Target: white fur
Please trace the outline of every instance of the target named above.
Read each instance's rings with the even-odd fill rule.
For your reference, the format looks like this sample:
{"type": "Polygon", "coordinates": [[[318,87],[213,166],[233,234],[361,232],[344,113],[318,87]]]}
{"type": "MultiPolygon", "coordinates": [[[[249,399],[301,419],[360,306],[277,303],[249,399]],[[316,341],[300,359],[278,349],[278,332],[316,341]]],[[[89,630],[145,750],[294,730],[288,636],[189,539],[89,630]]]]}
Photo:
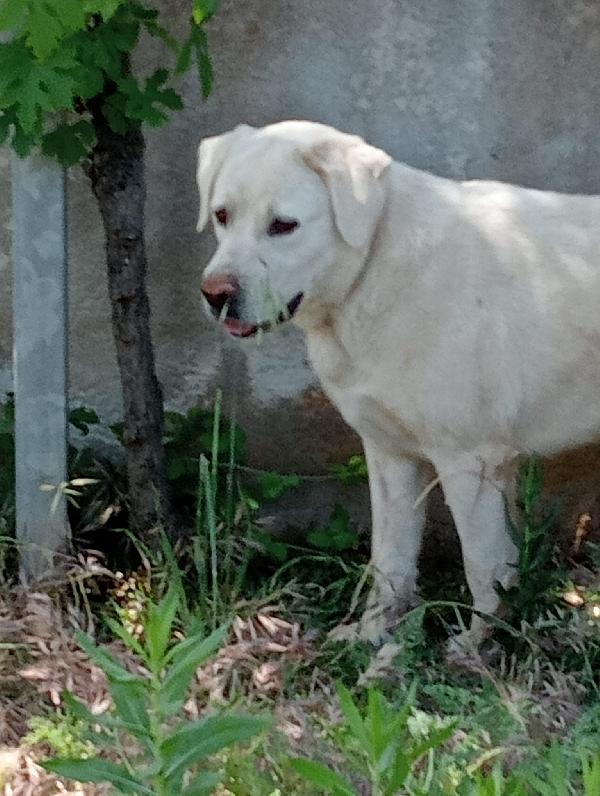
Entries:
{"type": "Polygon", "coordinates": [[[228,206],[232,223],[217,232],[219,246],[205,273],[233,273],[241,282],[245,320],[256,322],[272,316],[272,301],[282,306],[301,290],[305,298],[294,320],[305,331],[311,360],[328,394],[363,440],[370,471],[373,518],[373,562],[377,576],[364,632],[375,636],[382,627],[374,608],[402,607],[414,600],[417,556],[423,524],[423,507],[414,505],[426,485],[424,464],[435,466],[460,536],[467,577],[476,609],[491,613],[499,606],[494,582],[509,583],[516,554],[505,527],[504,497],[519,453],[554,453],[600,435],[600,199],[531,190],[492,181],[455,182],[407,167],[356,138],[310,122],[285,122],[260,129],[245,128],[201,146],[220,150],[213,160],[201,150],[199,178],[204,218],[220,206],[228,206]],[[273,214],[296,218],[301,226],[289,236],[270,239],[265,232],[273,214]]]}

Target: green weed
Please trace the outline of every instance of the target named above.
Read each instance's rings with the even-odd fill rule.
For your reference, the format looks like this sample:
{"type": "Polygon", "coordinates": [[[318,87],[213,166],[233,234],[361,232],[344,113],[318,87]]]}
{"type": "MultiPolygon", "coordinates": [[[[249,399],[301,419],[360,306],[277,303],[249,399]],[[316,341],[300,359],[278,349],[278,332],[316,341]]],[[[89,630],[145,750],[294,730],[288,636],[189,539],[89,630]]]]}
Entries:
{"type": "Polygon", "coordinates": [[[395,796],[405,787],[417,763],[425,756],[439,748],[452,737],[455,727],[452,723],[432,729],[425,738],[416,738],[410,733],[409,722],[416,693],[416,685],[411,686],[401,709],[387,702],[380,692],[373,688],[369,689],[365,711],[361,713],[349,690],[344,686],[338,683],[337,692],[343,716],[343,725],[337,736],[339,748],[344,758],[344,768],[350,775],[346,776],[324,764],[304,758],[293,759],[290,764],[299,774],[323,791],[339,796],[358,796],[364,792],[363,786],[354,782],[368,782],[371,796],[395,796]]]}
{"type": "Polygon", "coordinates": [[[220,627],[207,636],[196,627],[185,640],[173,643],[172,634],[178,609],[178,589],[172,586],[160,602],[147,601],[143,640],[138,640],[121,624],[108,620],[111,629],[137,657],[149,676],[134,674],[123,666],[112,654],[94,644],[86,635],[78,633],[78,642],[91,659],[106,675],[114,707],[110,715],[94,715],[70,693],[63,696],[72,719],[85,723],[90,728],[95,748],[118,754],[119,762],[100,755],[84,758],[60,757],[45,761],[44,768],[61,776],[83,782],[108,782],[120,793],[148,796],[188,796],[211,793],[223,776],[209,767],[207,761],[215,754],[235,743],[247,740],[264,730],[268,723],[264,719],[221,712],[193,722],[179,718],[192,679],[198,666],[214,654],[224,640],[227,627],[220,627]]]}

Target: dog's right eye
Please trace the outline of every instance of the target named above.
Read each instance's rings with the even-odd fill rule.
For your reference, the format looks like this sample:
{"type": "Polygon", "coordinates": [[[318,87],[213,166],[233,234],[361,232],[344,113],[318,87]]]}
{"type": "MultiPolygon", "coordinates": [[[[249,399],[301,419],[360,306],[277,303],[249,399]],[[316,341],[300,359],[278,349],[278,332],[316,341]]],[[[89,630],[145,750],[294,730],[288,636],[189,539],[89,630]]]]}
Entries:
{"type": "Polygon", "coordinates": [[[220,208],[215,211],[215,217],[219,225],[226,226],[228,222],[228,213],[226,208],[220,208]]]}
{"type": "Polygon", "coordinates": [[[268,229],[268,236],[274,236],[287,235],[291,233],[299,226],[299,222],[293,219],[286,220],[288,219],[274,218],[268,229]]]}

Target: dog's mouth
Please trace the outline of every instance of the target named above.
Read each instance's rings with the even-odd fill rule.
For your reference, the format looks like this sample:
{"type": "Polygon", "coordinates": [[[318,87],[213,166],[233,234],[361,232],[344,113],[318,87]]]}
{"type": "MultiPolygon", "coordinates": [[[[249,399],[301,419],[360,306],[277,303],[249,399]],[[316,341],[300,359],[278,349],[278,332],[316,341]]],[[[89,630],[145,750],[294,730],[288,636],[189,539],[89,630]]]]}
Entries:
{"type": "Polygon", "coordinates": [[[255,324],[248,323],[232,317],[225,317],[222,324],[229,334],[235,337],[244,338],[254,337],[260,331],[267,331],[275,326],[290,320],[294,317],[303,300],[304,295],[301,291],[291,300],[287,304],[285,309],[280,312],[276,319],[255,324]]]}

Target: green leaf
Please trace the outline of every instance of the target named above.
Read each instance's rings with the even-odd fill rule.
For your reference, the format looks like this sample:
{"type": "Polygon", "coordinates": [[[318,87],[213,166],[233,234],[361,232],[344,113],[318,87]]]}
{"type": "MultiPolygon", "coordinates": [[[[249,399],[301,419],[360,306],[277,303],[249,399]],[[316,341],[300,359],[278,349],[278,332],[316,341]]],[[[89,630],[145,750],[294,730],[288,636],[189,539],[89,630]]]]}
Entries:
{"type": "Polygon", "coordinates": [[[82,120],[73,124],[61,124],[53,131],[44,135],[42,139],[42,152],[48,156],[53,157],[64,166],[73,166],[86,158],[95,142],[95,133],[92,123],[86,120],[82,120]]]}
{"type": "Polygon", "coordinates": [[[75,718],[84,722],[89,725],[97,725],[122,732],[128,732],[135,735],[135,731],[139,730],[139,725],[131,725],[118,719],[108,713],[94,714],[69,691],[65,690],[61,693],[61,698],[70,715],[75,718]]]}
{"type": "Polygon", "coordinates": [[[202,772],[193,779],[182,792],[182,796],[210,796],[214,793],[214,789],[220,784],[223,778],[222,774],[215,772],[202,772]]]}
{"type": "Polygon", "coordinates": [[[31,4],[30,3],[27,24],[28,32],[27,41],[37,58],[42,62],[56,50],[63,36],[63,27],[57,17],[52,13],[47,4],[39,1],[31,4]]]}
{"type": "Polygon", "coordinates": [[[382,694],[376,688],[369,688],[368,692],[368,696],[366,724],[370,738],[371,755],[381,771],[380,760],[385,755],[388,745],[385,731],[386,711],[386,704],[382,694]]]}
{"type": "Polygon", "coordinates": [[[370,740],[362,718],[358,709],[352,698],[349,690],[340,682],[336,684],[336,689],[341,709],[348,727],[354,736],[360,743],[365,752],[369,752],[371,747],[370,740]]]}
{"type": "Polygon", "coordinates": [[[218,5],[218,0],[194,0],[193,11],[193,20],[198,27],[208,20],[217,11],[218,5]]]}
{"type": "Polygon", "coordinates": [[[216,652],[222,644],[228,629],[228,625],[223,625],[211,633],[207,638],[203,638],[200,634],[193,636],[178,644],[171,649],[166,659],[172,661],[172,666],[168,671],[163,682],[159,696],[160,702],[164,715],[171,715],[178,711],[184,699],[193,676],[199,666],[216,652]]]}
{"type": "Polygon", "coordinates": [[[99,423],[99,418],[96,412],[92,409],[83,406],[81,407],[76,407],[69,412],[69,423],[79,430],[84,436],[88,434],[90,425],[94,425],[99,423]]]}
{"type": "Polygon", "coordinates": [[[171,585],[165,596],[158,605],[148,600],[148,616],[145,626],[146,643],[149,655],[150,666],[153,672],[157,674],[164,667],[164,656],[171,637],[173,623],[176,615],[179,602],[179,591],[175,585],[171,585]]]}
{"type": "Polygon", "coordinates": [[[188,71],[191,65],[192,49],[192,40],[190,36],[182,46],[179,52],[175,70],[176,74],[182,74],[188,71]]]}
{"type": "Polygon", "coordinates": [[[198,72],[202,93],[205,98],[209,96],[212,90],[214,79],[214,75],[212,63],[209,52],[207,36],[204,30],[199,27],[195,27],[192,32],[192,44],[196,57],[198,72]]]}
{"type": "Polygon", "coordinates": [[[87,19],[87,14],[82,0],[52,0],[52,6],[63,27],[67,33],[71,33],[86,27],[87,19]]]}
{"type": "Polygon", "coordinates": [[[144,682],[141,678],[131,673],[126,669],[110,654],[93,643],[89,636],[80,631],[75,636],[77,642],[86,653],[91,660],[99,666],[111,682],[144,682]]]}
{"type": "Polygon", "coordinates": [[[180,46],[177,40],[161,25],[156,20],[157,12],[151,17],[143,18],[143,24],[147,31],[152,37],[160,39],[174,52],[179,52],[180,46]]]}
{"type": "Polygon", "coordinates": [[[155,126],[160,126],[168,119],[167,115],[156,107],[156,103],[161,103],[165,90],[160,88],[165,78],[164,74],[166,70],[158,70],[153,76],[146,81],[145,89],[141,89],[137,81],[132,75],[128,75],[119,81],[119,92],[124,99],[124,111],[127,118],[155,126]]]}
{"type": "Polygon", "coordinates": [[[101,758],[95,758],[80,760],[54,758],[46,761],[41,764],[46,770],[65,778],[81,782],[109,783],[115,786],[122,793],[137,796],[155,796],[154,791],[132,777],[127,770],[123,767],[101,758]]]}
{"type": "Polygon", "coordinates": [[[106,23],[114,16],[114,15],[122,4],[124,0],[89,0],[85,5],[86,13],[98,13],[106,23]]]}
{"type": "Polygon", "coordinates": [[[302,481],[298,475],[287,475],[274,472],[262,472],[257,480],[257,485],[263,498],[267,500],[276,500],[289,490],[298,487],[302,481]]]}
{"type": "Polygon", "coordinates": [[[31,151],[35,145],[35,137],[32,135],[25,132],[20,125],[16,124],[13,136],[11,143],[13,148],[19,157],[26,157],[31,151]]]}
{"type": "Polygon", "coordinates": [[[350,549],[356,546],[358,542],[358,532],[354,529],[350,527],[350,516],[346,509],[336,504],[327,527],[312,532],[307,536],[307,540],[313,545],[321,549],[342,551],[350,549]]]}
{"type": "Polygon", "coordinates": [[[147,698],[148,686],[146,681],[132,682],[124,682],[112,681],[109,687],[116,711],[117,717],[128,725],[128,731],[141,741],[147,749],[152,749],[151,738],[150,720],[147,708],[147,698]]]}
{"type": "Polygon", "coordinates": [[[133,651],[147,664],[148,662],[146,652],[138,640],[124,627],[122,623],[118,622],[111,617],[108,616],[104,617],[104,621],[113,634],[124,642],[127,648],[133,651]]]}
{"type": "Polygon", "coordinates": [[[305,779],[323,789],[331,792],[337,796],[356,796],[357,793],[349,782],[337,773],[323,764],[303,758],[294,758],[289,761],[291,767],[305,779]]]}
{"type": "Polygon", "coordinates": [[[139,23],[135,22],[126,23],[121,22],[117,24],[108,25],[110,32],[112,41],[118,50],[122,53],[131,53],[138,40],[140,29],[139,23]]]}
{"type": "Polygon", "coordinates": [[[447,726],[433,731],[424,741],[416,745],[411,751],[409,756],[412,763],[416,761],[431,749],[437,748],[450,739],[453,735],[456,728],[456,721],[447,726]]]}
{"type": "Polygon", "coordinates": [[[410,772],[410,764],[408,759],[404,753],[399,749],[396,749],[391,769],[390,778],[388,782],[388,787],[389,793],[394,794],[398,792],[403,787],[410,772]]]}
{"type": "Polygon", "coordinates": [[[165,763],[163,771],[164,777],[178,779],[187,768],[228,746],[251,738],[263,731],[270,722],[260,718],[237,715],[229,716],[213,716],[185,725],[176,731],[161,744],[160,752],[165,763]]]}
{"type": "Polygon", "coordinates": [[[77,93],[81,100],[86,100],[95,96],[101,92],[103,88],[105,79],[103,71],[95,64],[90,64],[80,63],[78,67],[78,72],[77,93]]]}
{"type": "Polygon", "coordinates": [[[62,702],[67,708],[70,714],[74,717],[88,723],[101,723],[105,715],[96,716],[78,699],[68,690],[64,690],[61,695],[62,702]]]}
{"type": "Polygon", "coordinates": [[[180,110],[185,106],[181,95],[171,88],[163,90],[160,94],[160,97],[156,99],[159,102],[170,110],[180,110]]]}
{"type": "MultiPolygon", "coordinates": [[[[124,99],[121,95],[117,94],[109,98],[104,104],[102,108],[102,112],[109,124],[112,130],[117,133],[126,133],[131,125],[127,118],[124,108],[124,99]]],[[[123,424],[115,424],[109,427],[121,442],[123,442],[123,424]]]]}
{"type": "Polygon", "coordinates": [[[5,109],[14,105],[14,113],[24,133],[29,136],[35,133],[42,133],[41,117],[43,111],[60,111],[72,108],[75,85],[74,66],[71,52],[67,51],[56,53],[43,64],[39,63],[22,40],[16,40],[6,44],[0,44],[0,108],[5,109]]]}
{"type": "Polygon", "coordinates": [[[2,0],[0,7],[0,31],[14,30],[20,23],[28,7],[28,0],[2,0]]]}

